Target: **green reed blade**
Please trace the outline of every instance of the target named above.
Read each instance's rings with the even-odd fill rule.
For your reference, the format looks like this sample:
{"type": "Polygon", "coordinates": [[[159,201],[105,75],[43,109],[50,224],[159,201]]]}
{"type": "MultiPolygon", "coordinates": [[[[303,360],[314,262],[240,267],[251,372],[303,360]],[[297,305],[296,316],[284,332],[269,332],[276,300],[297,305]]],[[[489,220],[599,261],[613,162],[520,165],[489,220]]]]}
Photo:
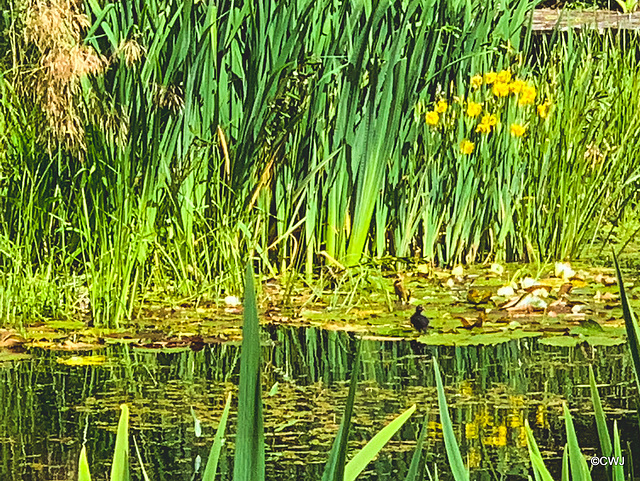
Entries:
{"type": "Polygon", "coordinates": [[[424,473],[426,461],[425,456],[423,456],[423,449],[424,441],[426,438],[428,427],[428,415],[425,415],[425,417],[412,458],[405,480],[406,481],[415,481],[425,479],[424,473]]]}
{"type": "MultiPolygon", "coordinates": [[[[622,459],[622,454],[620,442],[620,438],[619,431],[617,425],[617,420],[614,420],[613,431],[614,435],[613,450],[613,456],[618,458],[619,460],[622,459]]],[[[612,466],[612,481],[624,481],[624,466],[620,464],[616,464],[612,466]]],[[[631,459],[625,459],[625,461],[632,465],[631,459]]]]}
{"type": "Polygon", "coordinates": [[[234,481],[265,481],[265,457],[263,415],[263,409],[261,397],[260,368],[260,331],[254,284],[253,266],[250,261],[246,266],[245,281],[243,325],[243,335],[241,353],[240,380],[238,399],[237,435],[236,440],[233,477],[234,481]]]}
{"type": "Polygon", "coordinates": [[[627,297],[623,279],[615,252],[613,252],[613,256],[620,295],[628,341],[628,345],[631,353],[636,381],[636,385],[640,391],[640,329],[634,312],[631,308],[629,301],[627,297]]]}
{"type": "Polygon", "coordinates": [[[140,451],[135,437],[133,437],[133,442],[135,449],[137,458],[140,465],[140,467],[142,475],[144,481],[150,481],[150,479],[147,473],[143,462],[141,453],[140,451]]]}
{"type": "Polygon", "coordinates": [[[231,404],[232,393],[229,392],[225,405],[216,433],[209,455],[205,469],[202,477],[202,481],[213,481],[216,475],[219,458],[224,441],[226,426],[231,404]]]}
{"type": "Polygon", "coordinates": [[[121,413],[118,425],[115,444],[114,453],[110,476],[110,481],[130,481],[129,466],[129,410],[126,404],[120,405],[121,413]]]}
{"type": "Polygon", "coordinates": [[[357,342],[357,348],[352,370],[349,391],[343,416],[339,429],[331,449],[322,477],[322,481],[343,481],[345,476],[346,452],[352,415],[360,368],[361,347],[362,341],[357,342]]]}
{"type": "Polygon", "coordinates": [[[594,407],[597,429],[600,442],[602,456],[610,456],[612,451],[611,438],[607,427],[606,420],[601,401],[597,388],[592,366],[590,364],[589,369],[589,379],[592,402],[594,407]]]}
{"type": "Polygon", "coordinates": [[[79,458],[78,477],[78,481],[91,481],[91,476],[87,458],[86,450],[86,446],[83,445],[81,451],[79,458]]]}
{"type": "Polygon", "coordinates": [[[381,430],[360,450],[353,457],[347,464],[344,471],[344,477],[345,481],[354,481],[358,476],[378,454],[386,444],[393,436],[404,424],[415,411],[416,406],[415,404],[397,417],[381,430]]]}
{"type": "Polygon", "coordinates": [[[465,467],[455,435],[452,422],[449,413],[444,389],[436,356],[433,358],[434,366],[434,372],[438,396],[438,403],[448,461],[452,471],[455,481],[469,481],[469,474],[467,468],[465,467]]]}
{"type": "Polygon", "coordinates": [[[525,420],[525,429],[527,437],[527,446],[530,458],[534,471],[535,479],[538,481],[554,481],[551,475],[544,464],[542,457],[532,431],[527,420],[525,420]]]}
{"type": "Polygon", "coordinates": [[[570,481],[570,474],[569,461],[567,444],[565,443],[562,460],[562,466],[561,481],[570,481]]]}
{"type": "Polygon", "coordinates": [[[563,409],[567,439],[567,448],[569,452],[569,461],[571,476],[572,480],[581,481],[590,481],[591,477],[590,472],[585,459],[580,449],[572,418],[566,403],[563,403],[563,409]]]}

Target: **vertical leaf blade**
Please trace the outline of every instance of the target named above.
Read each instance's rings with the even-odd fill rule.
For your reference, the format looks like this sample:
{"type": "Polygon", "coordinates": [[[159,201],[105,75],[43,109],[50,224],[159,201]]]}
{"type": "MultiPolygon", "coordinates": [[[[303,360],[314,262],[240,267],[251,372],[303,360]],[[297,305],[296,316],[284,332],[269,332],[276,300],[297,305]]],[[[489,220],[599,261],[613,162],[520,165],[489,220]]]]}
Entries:
{"type": "Polygon", "coordinates": [[[235,481],[265,481],[265,461],[263,419],[260,380],[260,335],[252,266],[250,262],[246,268],[243,330],[238,407],[238,422],[233,477],[235,481]]]}
{"type": "Polygon", "coordinates": [[[357,477],[376,456],[391,438],[404,424],[417,409],[415,404],[398,416],[380,431],[351,459],[345,468],[344,475],[345,481],[354,481],[357,477]]]}
{"type": "Polygon", "coordinates": [[[79,458],[78,481],[91,481],[90,469],[89,468],[86,451],[86,448],[83,444],[79,458]]]}
{"type": "Polygon", "coordinates": [[[110,477],[110,481],[129,481],[129,440],[128,436],[129,432],[129,410],[127,404],[121,404],[121,411],[116,438],[113,460],[110,477]]]}
{"type": "Polygon", "coordinates": [[[434,371],[438,395],[438,402],[446,450],[449,463],[455,480],[458,481],[469,481],[469,475],[463,461],[455,435],[451,419],[449,413],[444,389],[437,360],[434,356],[434,371]]]}
{"type": "Polygon", "coordinates": [[[229,393],[226,402],[216,433],[210,452],[202,479],[202,481],[212,481],[214,480],[223,443],[226,426],[231,404],[231,393],[229,393]]]}
{"type": "Polygon", "coordinates": [[[350,386],[344,413],[337,435],[329,455],[328,460],[323,473],[322,481],[343,481],[345,468],[347,444],[357,385],[359,375],[361,346],[362,342],[358,340],[358,345],[351,376],[350,386]]]}
{"type": "Polygon", "coordinates": [[[600,442],[601,450],[603,456],[610,456],[612,451],[611,439],[609,433],[606,423],[606,419],[596,385],[595,377],[593,372],[593,368],[590,364],[589,369],[589,378],[592,401],[594,408],[597,429],[600,442]]]}

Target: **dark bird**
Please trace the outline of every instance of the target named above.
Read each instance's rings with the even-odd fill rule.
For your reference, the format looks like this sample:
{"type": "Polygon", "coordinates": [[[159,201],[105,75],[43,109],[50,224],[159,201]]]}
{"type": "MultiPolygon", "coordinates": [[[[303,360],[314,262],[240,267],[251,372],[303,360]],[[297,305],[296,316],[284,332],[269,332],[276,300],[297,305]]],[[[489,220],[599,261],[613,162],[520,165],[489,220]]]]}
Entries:
{"type": "Polygon", "coordinates": [[[422,314],[424,310],[423,306],[418,305],[414,314],[411,316],[410,321],[414,328],[420,332],[425,331],[429,328],[430,319],[422,314]]]}
{"type": "Polygon", "coordinates": [[[411,295],[410,291],[406,289],[403,283],[402,277],[398,276],[394,282],[394,288],[395,292],[401,304],[405,305],[409,302],[411,295]]]}

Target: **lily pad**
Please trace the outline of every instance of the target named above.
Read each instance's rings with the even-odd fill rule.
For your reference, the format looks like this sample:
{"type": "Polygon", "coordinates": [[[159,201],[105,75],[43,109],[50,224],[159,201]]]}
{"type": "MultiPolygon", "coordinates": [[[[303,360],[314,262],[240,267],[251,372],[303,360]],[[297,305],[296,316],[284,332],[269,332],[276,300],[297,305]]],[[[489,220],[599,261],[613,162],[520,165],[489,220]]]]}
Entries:
{"type": "Polygon", "coordinates": [[[84,322],[75,320],[52,320],[50,321],[46,321],[46,326],[52,329],[65,330],[72,331],[76,331],[84,329],[86,327],[84,322]]]}
{"type": "Polygon", "coordinates": [[[97,355],[92,356],[73,356],[66,358],[59,357],[57,360],[58,363],[70,366],[92,366],[101,365],[105,363],[107,359],[105,356],[97,355]]]}
{"type": "Polygon", "coordinates": [[[556,336],[552,337],[544,338],[539,340],[540,344],[559,347],[574,347],[578,345],[582,340],[576,337],[570,336],[556,336]]]}
{"type": "Polygon", "coordinates": [[[626,343],[626,339],[622,338],[609,337],[603,336],[587,336],[585,341],[592,346],[611,346],[618,345],[626,343]]]}
{"type": "Polygon", "coordinates": [[[436,333],[420,336],[417,340],[425,345],[462,346],[495,345],[517,339],[540,336],[541,333],[519,330],[513,331],[506,331],[486,333],[462,332],[457,334],[451,333],[436,333]]]}

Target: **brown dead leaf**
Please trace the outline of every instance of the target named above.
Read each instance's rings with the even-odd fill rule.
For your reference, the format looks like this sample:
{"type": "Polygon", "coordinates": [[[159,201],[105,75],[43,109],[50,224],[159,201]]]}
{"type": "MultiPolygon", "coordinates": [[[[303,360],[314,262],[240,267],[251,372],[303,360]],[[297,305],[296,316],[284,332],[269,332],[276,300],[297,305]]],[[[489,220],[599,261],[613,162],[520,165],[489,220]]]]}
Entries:
{"type": "Polygon", "coordinates": [[[26,341],[24,338],[15,331],[9,330],[0,329],[0,348],[6,348],[10,349],[22,346],[26,341]]]}
{"type": "Polygon", "coordinates": [[[474,325],[475,323],[470,321],[467,319],[461,316],[457,316],[453,318],[461,322],[461,324],[463,328],[467,329],[471,329],[474,325]]]}
{"type": "Polygon", "coordinates": [[[571,312],[571,307],[565,297],[561,297],[550,304],[547,309],[547,315],[554,317],[560,314],[567,313],[571,312]]]}
{"type": "Polygon", "coordinates": [[[603,293],[599,291],[598,290],[594,296],[594,300],[597,302],[609,302],[616,301],[618,300],[618,296],[610,292],[607,292],[603,293]]]}
{"type": "Polygon", "coordinates": [[[616,278],[614,277],[599,273],[594,278],[595,282],[601,283],[605,286],[611,286],[616,284],[617,282],[616,278]]]}
{"type": "Polygon", "coordinates": [[[571,282],[568,282],[561,285],[558,291],[558,297],[561,297],[566,295],[570,293],[574,286],[571,282]]]}
{"type": "Polygon", "coordinates": [[[552,286],[548,285],[538,284],[537,283],[524,289],[527,292],[539,297],[545,297],[552,291],[552,286]]]}

